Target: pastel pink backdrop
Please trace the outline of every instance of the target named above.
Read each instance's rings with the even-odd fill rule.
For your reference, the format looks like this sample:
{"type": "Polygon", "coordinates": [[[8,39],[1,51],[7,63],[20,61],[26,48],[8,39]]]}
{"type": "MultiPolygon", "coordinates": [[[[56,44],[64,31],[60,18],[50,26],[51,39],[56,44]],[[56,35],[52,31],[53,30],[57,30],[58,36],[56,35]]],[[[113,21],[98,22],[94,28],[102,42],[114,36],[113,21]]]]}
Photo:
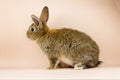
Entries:
{"type": "Polygon", "coordinates": [[[101,65],[104,67],[114,67],[112,66],[120,67],[120,20],[119,3],[117,2],[117,7],[115,1],[119,0],[0,0],[0,69],[4,69],[11,68],[9,69],[22,68],[39,68],[41,69],[46,68],[47,64],[48,66],[48,61],[46,56],[42,53],[38,45],[33,41],[29,40],[26,36],[26,32],[29,26],[32,22],[30,15],[33,14],[39,16],[41,11],[44,6],[48,6],[50,11],[50,15],[49,19],[48,24],[50,28],[61,28],[65,27],[70,28],[77,29],[86,33],[90,35],[98,44],[100,48],[100,58],[104,63],[101,65]]]}

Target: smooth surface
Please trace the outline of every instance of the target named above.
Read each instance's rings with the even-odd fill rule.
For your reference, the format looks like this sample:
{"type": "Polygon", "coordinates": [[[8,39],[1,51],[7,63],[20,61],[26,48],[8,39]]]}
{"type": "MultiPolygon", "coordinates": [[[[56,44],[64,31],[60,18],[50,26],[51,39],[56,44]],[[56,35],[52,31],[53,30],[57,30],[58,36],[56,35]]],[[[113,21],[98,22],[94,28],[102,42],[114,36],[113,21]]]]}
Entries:
{"type": "MultiPolygon", "coordinates": [[[[41,69],[46,68],[48,64],[48,60],[46,56],[42,53],[38,45],[33,41],[29,40],[26,36],[26,32],[29,26],[32,22],[31,18],[31,14],[34,14],[38,16],[40,15],[41,11],[44,6],[48,6],[50,11],[50,18],[49,16],[48,24],[50,28],[64,28],[62,27],[77,29],[86,33],[89,35],[96,41],[100,48],[100,60],[104,62],[101,67],[111,66],[120,67],[120,14],[119,10],[116,6],[115,2],[113,2],[118,0],[0,0],[0,69],[41,69]]],[[[117,2],[118,6],[119,7],[119,3],[117,2]]]]}
{"type": "Polygon", "coordinates": [[[11,80],[22,79],[28,79],[32,80],[32,79],[36,80],[40,79],[42,80],[53,79],[57,79],[61,80],[66,79],[71,79],[69,80],[74,79],[74,80],[77,79],[100,79],[98,80],[102,79],[107,80],[105,79],[111,80],[116,79],[120,79],[120,68],[115,68],[116,67],[112,68],[98,68],[86,70],[80,70],[66,69],[50,70],[44,70],[36,69],[32,70],[34,69],[28,70],[30,69],[26,70],[0,70],[0,80],[5,80],[3,79],[7,80],[6,79],[10,80],[13,79],[11,80]]]}

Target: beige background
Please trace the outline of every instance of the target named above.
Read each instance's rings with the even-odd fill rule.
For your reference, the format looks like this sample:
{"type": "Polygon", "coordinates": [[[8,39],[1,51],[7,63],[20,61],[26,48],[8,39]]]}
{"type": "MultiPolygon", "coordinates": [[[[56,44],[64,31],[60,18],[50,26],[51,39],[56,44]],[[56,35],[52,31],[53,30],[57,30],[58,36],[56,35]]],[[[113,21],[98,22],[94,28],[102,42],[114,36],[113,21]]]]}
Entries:
{"type": "Polygon", "coordinates": [[[120,19],[119,4],[117,1],[117,6],[114,2],[119,0],[0,0],[0,67],[1,69],[6,68],[4,69],[11,68],[40,68],[44,68],[47,66],[48,62],[47,58],[40,50],[40,49],[36,43],[30,40],[26,37],[26,32],[29,26],[32,22],[30,15],[33,14],[39,16],[41,11],[44,6],[48,6],[50,10],[50,15],[49,19],[48,24],[50,28],[60,28],[65,27],[77,29],[81,31],[85,32],[91,36],[98,44],[100,48],[101,52],[100,53],[100,59],[104,62],[101,66],[110,67],[115,66],[119,67],[120,65],[120,19]]]}

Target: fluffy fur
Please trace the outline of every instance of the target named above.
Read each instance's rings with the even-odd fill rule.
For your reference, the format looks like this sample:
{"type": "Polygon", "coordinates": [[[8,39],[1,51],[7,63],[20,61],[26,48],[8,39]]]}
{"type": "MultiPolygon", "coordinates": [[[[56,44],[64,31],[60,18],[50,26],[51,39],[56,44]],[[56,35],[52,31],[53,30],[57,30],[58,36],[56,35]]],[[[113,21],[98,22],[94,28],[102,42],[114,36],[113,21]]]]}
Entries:
{"type": "Polygon", "coordinates": [[[36,40],[40,47],[43,52],[47,55],[50,62],[50,64],[49,69],[53,69],[57,68],[60,62],[64,63],[72,67],[74,67],[74,69],[79,69],[90,68],[98,66],[101,62],[99,60],[99,49],[95,41],[90,37],[86,34],[77,30],[67,28],[59,29],[52,29],[50,30],[47,25],[47,21],[49,16],[49,12],[48,7],[45,6],[42,11],[40,18],[39,18],[34,15],[31,16],[34,23],[30,26],[27,32],[27,36],[29,39],[36,40]]]}

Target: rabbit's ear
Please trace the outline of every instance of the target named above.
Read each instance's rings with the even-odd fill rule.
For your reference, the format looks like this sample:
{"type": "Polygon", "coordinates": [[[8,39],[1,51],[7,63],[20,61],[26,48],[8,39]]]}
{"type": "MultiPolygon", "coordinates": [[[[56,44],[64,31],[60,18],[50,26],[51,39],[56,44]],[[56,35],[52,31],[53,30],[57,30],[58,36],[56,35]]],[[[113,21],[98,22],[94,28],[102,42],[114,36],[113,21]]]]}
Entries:
{"type": "Polygon", "coordinates": [[[39,26],[39,22],[40,24],[39,18],[34,15],[31,15],[31,17],[36,26],[39,26]]]}
{"type": "Polygon", "coordinates": [[[40,17],[40,21],[43,21],[41,22],[46,23],[48,21],[49,15],[49,10],[47,6],[45,6],[42,11],[40,17]]]}

